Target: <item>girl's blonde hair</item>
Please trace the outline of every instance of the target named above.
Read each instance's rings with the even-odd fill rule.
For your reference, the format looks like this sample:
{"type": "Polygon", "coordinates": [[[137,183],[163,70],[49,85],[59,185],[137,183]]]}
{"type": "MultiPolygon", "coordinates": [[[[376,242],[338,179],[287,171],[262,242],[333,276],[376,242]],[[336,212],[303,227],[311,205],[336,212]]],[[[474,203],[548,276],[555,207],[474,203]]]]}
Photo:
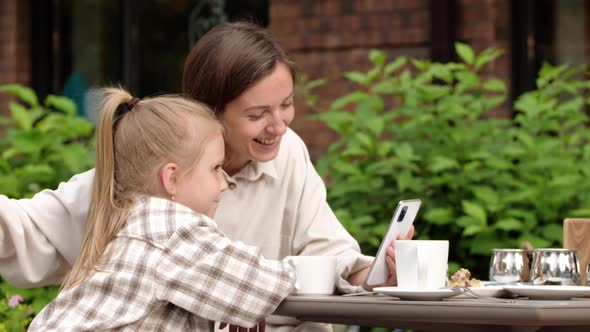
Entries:
{"type": "Polygon", "coordinates": [[[103,255],[106,247],[123,227],[136,198],[142,194],[156,196],[162,195],[163,190],[159,181],[159,170],[165,163],[172,162],[177,164],[182,176],[189,172],[202,155],[207,142],[216,134],[223,131],[222,126],[210,109],[201,103],[176,96],[162,96],[140,100],[133,98],[127,91],[117,88],[106,88],[97,133],[96,166],[85,236],[81,252],[72,269],[63,282],[63,287],[68,288],[84,280],[103,255]]]}

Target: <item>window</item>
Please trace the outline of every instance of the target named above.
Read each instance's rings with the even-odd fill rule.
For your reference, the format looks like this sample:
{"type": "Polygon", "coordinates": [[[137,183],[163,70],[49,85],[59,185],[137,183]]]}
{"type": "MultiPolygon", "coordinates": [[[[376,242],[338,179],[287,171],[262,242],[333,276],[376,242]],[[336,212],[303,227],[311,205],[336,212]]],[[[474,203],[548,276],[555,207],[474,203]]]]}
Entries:
{"type": "Polygon", "coordinates": [[[49,93],[64,94],[76,102],[80,114],[87,114],[88,95],[87,90],[92,87],[120,84],[128,89],[134,94],[142,97],[162,93],[180,93],[184,59],[193,43],[207,30],[223,21],[247,18],[263,25],[268,25],[268,1],[250,0],[57,0],[31,0],[32,54],[32,77],[33,87],[42,97],[49,93]]]}

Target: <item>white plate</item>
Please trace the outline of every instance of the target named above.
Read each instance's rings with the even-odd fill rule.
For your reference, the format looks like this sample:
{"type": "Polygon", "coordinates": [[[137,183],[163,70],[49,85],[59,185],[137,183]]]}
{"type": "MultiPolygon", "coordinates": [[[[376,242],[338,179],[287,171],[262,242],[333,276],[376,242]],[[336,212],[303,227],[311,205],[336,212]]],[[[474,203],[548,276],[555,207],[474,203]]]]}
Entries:
{"type": "Polygon", "coordinates": [[[516,286],[504,286],[504,289],[515,295],[529,297],[530,299],[549,300],[566,300],[575,297],[579,297],[590,296],[590,287],[582,286],[538,285],[537,286],[531,285],[520,285],[516,286]]]}
{"type": "MultiPolygon", "coordinates": [[[[480,296],[487,297],[505,297],[509,295],[507,291],[505,290],[505,286],[494,285],[494,286],[471,287],[470,288],[471,291],[480,296]]],[[[474,298],[468,295],[462,294],[457,296],[457,298],[474,298]]]]}
{"type": "Polygon", "coordinates": [[[375,287],[374,291],[382,294],[397,297],[403,300],[426,301],[436,301],[455,296],[460,292],[449,289],[407,289],[395,287],[375,287]]]}

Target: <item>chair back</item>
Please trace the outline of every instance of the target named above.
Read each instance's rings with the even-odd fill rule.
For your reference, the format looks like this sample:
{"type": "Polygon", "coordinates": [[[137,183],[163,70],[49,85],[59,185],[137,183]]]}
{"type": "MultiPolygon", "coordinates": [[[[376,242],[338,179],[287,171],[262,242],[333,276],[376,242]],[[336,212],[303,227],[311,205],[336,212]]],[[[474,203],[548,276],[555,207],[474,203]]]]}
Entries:
{"type": "Polygon", "coordinates": [[[590,262],[590,218],[568,218],[564,220],[563,229],[564,234],[563,237],[563,244],[564,248],[577,250],[580,265],[581,275],[581,286],[588,286],[588,277],[587,279],[588,266],[590,262]]]}

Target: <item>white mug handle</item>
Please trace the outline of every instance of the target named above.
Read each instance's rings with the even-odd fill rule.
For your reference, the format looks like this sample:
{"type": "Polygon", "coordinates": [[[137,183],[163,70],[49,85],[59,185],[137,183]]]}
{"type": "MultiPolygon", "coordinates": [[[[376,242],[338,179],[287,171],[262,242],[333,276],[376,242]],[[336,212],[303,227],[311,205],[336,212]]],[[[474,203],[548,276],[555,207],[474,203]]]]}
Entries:
{"type": "MultiPolygon", "coordinates": [[[[294,268],[295,276],[296,276],[297,265],[297,261],[291,257],[288,257],[284,259],[285,262],[292,266],[293,270],[294,268]]],[[[294,285],[296,293],[297,292],[300,290],[300,285],[297,279],[297,277],[294,285]]]]}

